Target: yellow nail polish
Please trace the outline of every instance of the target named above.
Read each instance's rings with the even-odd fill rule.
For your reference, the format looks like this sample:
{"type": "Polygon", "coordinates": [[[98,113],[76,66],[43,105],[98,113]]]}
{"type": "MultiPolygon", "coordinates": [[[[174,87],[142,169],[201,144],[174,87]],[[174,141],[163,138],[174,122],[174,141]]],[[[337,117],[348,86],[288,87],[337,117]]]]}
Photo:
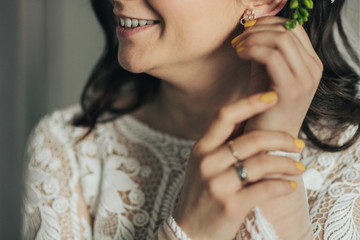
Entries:
{"type": "Polygon", "coordinates": [[[237,53],[240,53],[244,51],[245,49],[246,48],[241,46],[236,48],[237,53]]]}
{"type": "Polygon", "coordinates": [[[260,100],[265,103],[271,103],[277,101],[278,97],[276,93],[277,92],[271,91],[266,93],[265,93],[261,95],[260,100]]]}
{"type": "Polygon", "coordinates": [[[236,37],[231,41],[232,46],[234,46],[239,39],[240,39],[242,35],[240,35],[236,37]]]}
{"type": "Polygon", "coordinates": [[[296,182],[294,181],[290,181],[290,185],[292,189],[297,189],[297,185],[298,186],[296,182]]]}
{"type": "Polygon", "coordinates": [[[296,162],[296,166],[298,170],[299,169],[301,172],[305,172],[306,168],[306,167],[303,163],[299,162],[296,162]]]}
{"type": "Polygon", "coordinates": [[[297,148],[301,149],[301,150],[305,148],[305,142],[303,140],[299,139],[295,138],[297,139],[294,139],[295,144],[297,148]]]}
{"type": "Polygon", "coordinates": [[[235,47],[237,51],[238,52],[242,52],[245,48],[244,49],[243,45],[245,41],[246,40],[243,40],[239,42],[235,47]]]}
{"type": "Polygon", "coordinates": [[[243,40],[239,42],[236,46],[236,48],[242,47],[245,41],[246,40],[243,40]]]}
{"type": "Polygon", "coordinates": [[[253,20],[246,22],[244,25],[245,28],[248,28],[254,25],[256,25],[254,24],[258,21],[256,20],[253,20]]]}

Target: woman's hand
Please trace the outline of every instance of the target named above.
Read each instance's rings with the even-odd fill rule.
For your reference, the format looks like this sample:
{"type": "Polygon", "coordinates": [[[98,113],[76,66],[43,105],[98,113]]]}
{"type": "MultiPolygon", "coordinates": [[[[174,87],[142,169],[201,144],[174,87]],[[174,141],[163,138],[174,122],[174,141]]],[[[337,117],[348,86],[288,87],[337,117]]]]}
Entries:
{"type": "Polygon", "coordinates": [[[302,150],[302,142],[283,132],[255,131],[250,132],[234,139],[232,147],[237,153],[248,173],[247,181],[249,185],[244,186],[234,168],[234,164],[237,162],[226,142],[233,131],[236,125],[258,114],[268,110],[276,104],[274,93],[262,94],[257,94],[223,107],[207,131],[194,147],[188,165],[183,187],[179,201],[173,215],[176,221],[186,234],[193,239],[233,239],[241,224],[252,208],[267,201],[291,194],[296,187],[296,183],[285,179],[284,176],[299,176],[304,169],[303,165],[289,158],[269,155],[268,151],[279,150],[298,153],[302,150]]]}
{"type": "MultiPolygon", "coordinates": [[[[241,59],[252,60],[251,78],[249,86],[249,93],[267,90],[274,90],[279,96],[279,102],[275,107],[249,120],[246,124],[244,132],[255,130],[285,131],[293,136],[297,136],[322,76],[323,65],[316,54],[306,33],[300,25],[290,31],[285,28],[286,19],[277,17],[267,17],[262,19],[258,19],[255,25],[249,28],[232,43],[241,59]]],[[[297,233],[302,229],[304,230],[302,239],[311,238],[312,231],[308,215],[307,202],[302,178],[296,178],[299,186],[297,190],[287,196],[266,202],[260,206],[264,215],[273,225],[275,229],[283,239],[294,239],[297,233]],[[307,227],[297,227],[300,221],[303,226],[307,221],[307,227]]]]}
{"type": "Polygon", "coordinates": [[[279,97],[279,102],[274,108],[248,121],[246,125],[245,131],[258,130],[265,130],[284,131],[290,133],[293,137],[297,136],[317,88],[321,78],[323,67],[319,58],[315,52],[307,35],[302,26],[297,25],[296,28],[290,31],[285,28],[286,19],[278,17],[267,17],[257,20],[255,25],[245,30],[233,43],[239,57],[243,59],[252,60],[252,66],[249,94],[270,90],[275,91],[279,97]]]}

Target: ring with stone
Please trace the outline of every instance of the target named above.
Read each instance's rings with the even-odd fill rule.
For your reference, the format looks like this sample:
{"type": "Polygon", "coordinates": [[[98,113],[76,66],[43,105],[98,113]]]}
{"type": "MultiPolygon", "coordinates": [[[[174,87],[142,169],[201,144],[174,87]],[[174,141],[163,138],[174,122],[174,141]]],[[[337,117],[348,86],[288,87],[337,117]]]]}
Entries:
{"type": "Polygon", "coordinates": [[[243,185],[247,185],[247,175],[248,177],[247,169],[243,166],[242,162],[239,161],[235,166],[234,164],[234,167],[238,176],[240,179],[243,185]]]}

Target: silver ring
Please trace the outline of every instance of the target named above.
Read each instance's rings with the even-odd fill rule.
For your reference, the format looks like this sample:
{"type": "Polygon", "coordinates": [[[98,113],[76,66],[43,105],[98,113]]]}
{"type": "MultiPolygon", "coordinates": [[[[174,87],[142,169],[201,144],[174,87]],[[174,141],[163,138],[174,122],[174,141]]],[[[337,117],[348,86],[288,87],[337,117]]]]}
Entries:
{"type": "Polygon", "coordinates": [[[238,162],[234,167],[236,171],[236,172],[243,184],[244,185],[248,184],[247,183],[247,177],[248,175],[247,170],[243,165],[241,162],[238,162]]]}
{"type": "Polygon", "coordinates": [[[227,142],[227,144],[231,152],[231,153],[233,156],[237,161],[241,161],[239,153],[234,150],[233,143],[235,143],[231,140],[227,142]]]}

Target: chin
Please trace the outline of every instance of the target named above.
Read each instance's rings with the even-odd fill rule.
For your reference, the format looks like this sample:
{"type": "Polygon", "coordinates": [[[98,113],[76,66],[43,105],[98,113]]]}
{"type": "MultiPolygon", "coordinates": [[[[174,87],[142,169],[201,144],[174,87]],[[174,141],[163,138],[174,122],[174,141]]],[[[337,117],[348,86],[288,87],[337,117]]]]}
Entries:
{"type": "Polygon", "coordinates": [[[151,63],[151,61],[147,61],[144,57],[145,56],[141,56],[134,54],[120,54],[119,52],[118,57],[118,61],[121,67],[130,72],[135,73],[141,73],[146,72],[153,67],[151,63]]]}
{"type": "Polygon", "coordinates": [[[129,62],[119,60],[119,63],[122,68],[130,72],[135,73],[142,73],[146,71],[147,70],[142,67],[137,65],[136,65],[128,63],[129,62]]]}
{"type": "Polygon", "coordinates": [[[118,61],[121,67],[130,72],[135,73],[141,73],[145,72],[150,68],[146,67],[146,64],[144,64],[140,61],[130,61],[126,59],[122,58],[118,58],[118,61]]]}

